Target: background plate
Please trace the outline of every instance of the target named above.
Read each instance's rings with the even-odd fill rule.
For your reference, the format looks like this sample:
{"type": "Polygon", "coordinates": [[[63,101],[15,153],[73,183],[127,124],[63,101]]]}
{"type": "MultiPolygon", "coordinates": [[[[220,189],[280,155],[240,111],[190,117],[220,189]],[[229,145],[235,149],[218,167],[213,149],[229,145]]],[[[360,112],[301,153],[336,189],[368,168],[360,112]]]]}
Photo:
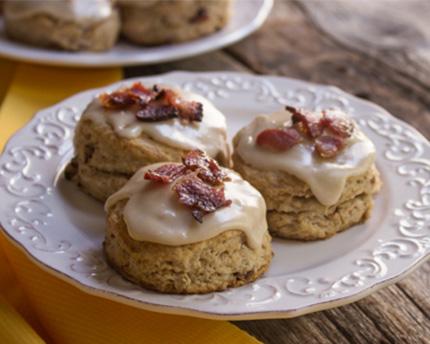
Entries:
{"type": "Polygon", "coordinates": [[[3,23],[0,17],[0,55],[18,60],[42,64],[81,67],[101,67],[150,64],[175,60],[200,54],[221,48],[236,42],[252,33],[261,26],[267,17],[273,5],[273,0],[236,0],[231,20],[225,28],[209,36],[185,43],[146,48],[130,44],[121,39],[110,51],[98,53],[80,52],[71,52],[56,50],[50,50],[22,44],[7,39],[4,32],[3,23]]]}
{"type": "Polygon", "coordinates": [[[155,83],[179,86],[207,97],[227,116],[230,140],[238,129],[252,120],[255,115],[279,110],[286,104],[315,110],[336,106],[350,113],[377,147],[377,162],[384,184],[381,192],[375,198],[376,203],[373,216],[366,224],[353,227],[325,241],[305,242],[274,240],[273,245],[275,256],[267,273],[257,281],[242,287],[204,295],[167,295],[146,290],[126,281],[106,264],[102,249],[105,218],[102,204],[85,194],[73,184],[64,180],[62,171],[73,154],[72,140],[74,128],[84,108],[102,89],[91,90],[75,95],[52,107],[38,112],[30,122],[10,139],[0,159],[0,192],[1,206],[0,221],[8,238],[27,253],[30,258],[43,268],[89,293],[149,310],[208,318],[233,320],[290,317],[337,306],[358,300],[379,288],[398,281],[425,261],[430,252],[429,208],[430,164],[430,147],[428,141],[412,128],[393,117],[380,107],[349,95],[335,88],[280,77],[262,76],[223,72],[211,73],[185,73],[181,72],[123,81],[109,86],[102,90],[112,91],[124,83],[129,84],[136,80],[151,84],[155,83]]]}

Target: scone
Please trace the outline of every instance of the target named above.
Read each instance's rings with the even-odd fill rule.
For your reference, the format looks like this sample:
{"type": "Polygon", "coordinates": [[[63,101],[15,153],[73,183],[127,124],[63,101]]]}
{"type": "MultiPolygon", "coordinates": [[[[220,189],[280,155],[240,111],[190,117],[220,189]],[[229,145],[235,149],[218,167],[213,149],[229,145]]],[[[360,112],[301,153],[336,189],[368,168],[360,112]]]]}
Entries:
{"type": "Polygon", "coordinates": [[[156,45],[183,42],[191,40],[214,33],[227,25],[230,15],[233,0],[219,0],[215,1],[197,0],[152,0],[148,1],[142,0],[120,0],[119,5],[121,13],[122,25],[121,31],[126,38],[135,43],[145,45],[156,45]]]}
{"type": "Polygon", "coordinates": [[[204,97],[184,90],[158,86],[144,86],[140,82],[108,94],[104,93],[90,103],[85,110],[75,129],[74,138],[75,157],[66,169],[66,177],[70,179],[76,174],[77,182],[92,196],[102,201],[118,190],[141,167],[158,162],[173,161],[179,162],[184,154],[196,148],[207,151],[210,156],[216,159],[224,166],[230,165],[230,151],[226,140],[227,130],[225,117],[204,97]]]}
{"type": "Polygon", "coordinates": [[[230,287],[235,287],[254,281],[266,271],[272,259],[271,238],[267,230],[265,203],[260,193],[232,170],[219,168],[216,162],[199,150],[195,150],[184,156],[183,163],[162,163],[144,167],[137,172],[125,186],[107,200],[105,207],[108,214],[105,235],[104,248],[107,259],[111,266],[129,280],[146,288],[162,292],[187,294],[220,291],[230,287]]]}
{"type": "Polygon", "coordinates": [[[110,49],[116,41],[119,34],[120,26],[119,12],[113,5],[111,0],[39,0],[35,1],[17,0],[8,0],[4,5],[4,22],[6,35],[10,38],[24,43],[42,47],[68,50],[73,51],[104,51],[110,49]]]}
{"type": "Polygon", "coordinates": [[[355,122],[341,110],[333,109],[315,113],[287,106],[285,110],[266,115],[257,116],[252,123],[240,130],[233,139],[234,150],[233,155],[234,169],[262,193],[267,205],[267,219],[271,235],[279,238],[307,240],[325,239],[356,224],[363,223],[370,217],[374,204],[372,195],[380,191],[381,181],[374,163],[376,154],[374,145],[357,126],[355,122]]]}

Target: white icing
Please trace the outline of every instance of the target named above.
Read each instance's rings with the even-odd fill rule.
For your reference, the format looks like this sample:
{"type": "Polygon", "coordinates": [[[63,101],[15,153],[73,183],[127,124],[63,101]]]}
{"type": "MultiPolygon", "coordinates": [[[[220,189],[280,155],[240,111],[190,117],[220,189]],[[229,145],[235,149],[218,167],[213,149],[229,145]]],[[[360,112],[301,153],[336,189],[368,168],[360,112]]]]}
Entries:
{"type": "Polygon", "coordinates": [[[336,203],[339,199],[344,188],[346,179],[351,176],[358,176],[368,170],[375,160],[376,154],[374,145],[357,126],[354,121],[354,129],[351,137],[347,139],[345,149],[340,151],[337,157],[328,159],[320,157],[314,150],[313,142],[305,138],[301,143],[295,145],[284,152],[273,151],[256,144],[256,137],[265,129],[285,127],[291,127],[291,113],[284,110],[267,115],[258,115],[251,124],[245,127],[237,134],[235,141],[237,145],[235,148],[240,157],[248,164],[262,170],[277,170],[284,171],[295,176],[309,185],[313,193],[320,203],[328,206],[336,203]]]}
{"type": "Polygon", "coordinates": [[[42,14],[46,14],[67,20],[78,21],[94,21],[103,19],[109,17],[112,13],[112,0],[35,0],[31,1],[19,0],[13,0],[6,2],[4,11],[6,16],[10,19],[22,19],[29,18],[35,15],[42,14]]]}
{"type": "Polygon", "coordinates": [[[139,241],[145,241],[176,246],[198,242],[212,238],[225,231],[234,229],[241,230],[246,234],[248,246],[253,249],[261,247],[264,234],[267,230],[266,213],[266,206],[264,200],[259,192],[232,170],[223,169],[233,180],[225,183],[225,198],[232,200],[232,205],[220,208],[213,213],[208,214],[203,217],[203,223],[200,223],[191,216],[191,209],[179,203],[179,197],[172,189],[174,183],[165,184],[144,180],[143,176],[148,169],[155,169],[164,163],[147,166],[141,169],[126,183],[124,187],[110,197],[106,202],[105,207],[106,211],[121,199],[129,199],[124,209],[124,217],[130,237],[139,241]]]}
{"type": "MultiPolygon", "coordinates": [[[[177,118],[167,120],[158,122],[143,122],[138,120],[135,116],[135,111],[129,110],[123,110],[121,111],[103,108],[99,99],[94,100],[87,108],[82,115],[83,118],[89,118],[96,123],[108,123],[113,129],[118,136],[128,138],[137,138],[143,134],[149,136],[154,140],[165,144],[172,147],[181,148],[187,150],[193,150],[197,148],[205,151],[212,157],[222,156],[223,163],[228,162],[228,146],[226,142],[227,124],[224,115],[214,107],[214,105],[205,98],[199,95],[179,89],[175,90],[182,99],[189,101],[193,100],[203,104],[203,118],[201,122],[195,122],[185,123],[177,118]]],[[[169,88],[164,85],[163,88],[169,88]]],[[[152,86],[147,85],[150,89],[152,86]]]]}

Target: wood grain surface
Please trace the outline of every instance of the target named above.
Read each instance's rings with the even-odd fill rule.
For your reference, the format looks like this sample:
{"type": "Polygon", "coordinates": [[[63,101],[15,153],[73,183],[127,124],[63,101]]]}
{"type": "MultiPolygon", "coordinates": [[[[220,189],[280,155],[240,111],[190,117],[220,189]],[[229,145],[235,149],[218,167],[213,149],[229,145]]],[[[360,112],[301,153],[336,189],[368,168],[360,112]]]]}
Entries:
{"type": "MultiPolygon", "coordinates": [[[[180,61],[152,66],[125,68],[126,77],[155,74],[175,70],[205,71],[228,70],[259,74],[281,75],[322,84],[334,85],[350,93],[378,104],[395,116],[417,128],[426,138],[430,139],[430,4],[429,0],[411,1],[339,1],[284,1],[276,0],[271,15],[261,29],[246,39],[224,50],[180,61]]],[[[426,261],[423,266],[399,283],[378,291],[359,301],[352,304],[295,318],[232,322],[264,343],[430,343],[430,261],[426,261]]]]}

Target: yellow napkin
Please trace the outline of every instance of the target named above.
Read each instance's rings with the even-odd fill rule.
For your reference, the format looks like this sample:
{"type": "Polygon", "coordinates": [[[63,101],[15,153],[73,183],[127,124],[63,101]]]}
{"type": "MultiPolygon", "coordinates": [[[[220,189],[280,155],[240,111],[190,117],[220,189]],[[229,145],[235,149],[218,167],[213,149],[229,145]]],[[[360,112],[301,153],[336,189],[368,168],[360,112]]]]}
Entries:
{"type": "MultiPolygon", "coordinates": [[[[252,337],[226,321],[207,320],[181,316],[161,314],[139,309],[90,295],[44,271],[29,260],[24,253],[9,242],[4,236],[0,235],[0,249],[0,285],[0,318],[0,343],[42,343],[92,343],[225,343],[260,343],[252,337]]],[[[29,120],[35,111],[51,105],[76,92],[108,84],[121,79],[121,69],[84,70],[35,66],[19,63],[0,109],[0,148],[9,136],[29,120]]],[[[1,79],[0,84],[7,82],[1,79]]],[[[0,74],[2,65],[0,59],[0,74]]]]}
{"type": "Polygon", "coordinates": [[[1,104],[3,99],[8,89],[11,80],[14,74],[16,67],[17,63],[14,62],[10,60],[7,60],[0,58],[0,106],[1,104]]]}

